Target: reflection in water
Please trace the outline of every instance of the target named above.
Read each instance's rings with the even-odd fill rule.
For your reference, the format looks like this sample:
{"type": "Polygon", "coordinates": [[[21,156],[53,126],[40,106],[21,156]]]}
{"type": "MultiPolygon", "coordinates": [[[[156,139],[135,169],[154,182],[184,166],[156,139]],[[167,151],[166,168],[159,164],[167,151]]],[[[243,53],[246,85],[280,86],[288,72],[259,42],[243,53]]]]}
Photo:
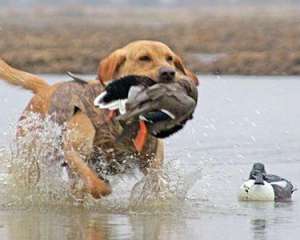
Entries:
{"type": "Polygon", "coordinates": [[[252,219],[251,222],[253,234],[254,234],[253,239],[258,240],[264,240],[266,239],[266,235],[267,221],[265,219],[261,219],[257,218],[259,219],[252,219]]]}
{"type": "Polygon", "coordinates": [[[101,240],[108,239],[109,232],[114,232],[115,229],[106,229],[101,226],[103,222],[107,221],[107,217],[103,216],[100,218],[93,218],[90,213],[87,212],[80,209],[70,209],[67,211],[49,210],[49,212],[45,211],[41,212],[38,210],[31,210],[28,212],[18,212],[7,215],[7,235],[5,239],[23,240],[24,239],[38,240],[43,239],[61,239],[84,240],[101,240]]]}
{"type": "Polygon", "coordinates": [[[133,239],[145,239],[149,240],[164,239],[170,239],[174,240],[179,239],[188,239],[187,234],[184,230],[186,227],[186,220],[180,215],[152,215],[148,215],[140,216],[136,215],[130,216],[130,222],[132,227],[133,233],[133,239]]]}
{"type": "Polygon", "coordinates": [[[6,219],[4,226],[5,230],[5,234],[1,233],[1,239],[26,240],[28,239],[33,240],[47,239],[54,240],[58,239],[75,240],[95,240],[118,239],[145,239],[149,240],[164,239],[183,239],[186,234],[184,230],[186,226],[185,221],[181,216],[169,215],[164,216],[147,214],[143,215],[135,214],[124,215],[112,214],[103,214],[94,212],[81,208],[71,208],[63,210],[51,209],[42,211],[35,209],[28,211],[19,211],[2,216],[2,219],[6,219]]]}
{"type": "Polygon", "coordinates": [[[253,234],[253,239],[265,240],[266,239],[281,239],[277,230],[283,228],[288,229],[288,226],[293,222],[291,221],[294,211],[293,201],[288,202],[272,202],[268,203],[260,202],[254,202],[242,205],[252,211],[256,215],[250,220],[251,226],[251,231],[253,234]]]}

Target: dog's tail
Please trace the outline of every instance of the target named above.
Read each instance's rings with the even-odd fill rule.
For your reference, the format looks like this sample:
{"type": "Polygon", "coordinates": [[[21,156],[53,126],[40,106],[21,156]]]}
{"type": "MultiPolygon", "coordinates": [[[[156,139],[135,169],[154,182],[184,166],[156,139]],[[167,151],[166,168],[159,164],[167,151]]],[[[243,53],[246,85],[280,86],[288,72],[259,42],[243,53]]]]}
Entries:
{"type": "Polygon", "coordinates": [[[30,90],[34,93],[37,93],[46,88],[49,87],[48,83],[41,78],[35,75],[22,71],[16,69],[10,66],[0,58],[0,79],[2,79],[11,84],[15,85],[20,86],[25,89],[30,90]]]}

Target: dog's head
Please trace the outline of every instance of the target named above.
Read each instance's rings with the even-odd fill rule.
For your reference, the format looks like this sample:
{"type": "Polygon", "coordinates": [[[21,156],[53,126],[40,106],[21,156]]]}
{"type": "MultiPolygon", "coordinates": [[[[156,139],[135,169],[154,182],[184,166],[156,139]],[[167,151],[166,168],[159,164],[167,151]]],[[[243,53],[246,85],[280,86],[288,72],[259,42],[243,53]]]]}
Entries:
{"type": "Polygon", "coordinates": [[[114,79],[129,75],[136,75],[147,76],[155,80],[158,79],[164,79],[173,78],[177,79],[184,78],[188,78],[195,82],[198,86],[198,80],[197,76],[185,67],[180,57],[173,52],[168,46],[160,42],[152,41],[137,41],[131,43],[124,47],[115,51],[103,60],[100,63],[98,71],[98,77],[101,82],[105,82],[114,79]]]}

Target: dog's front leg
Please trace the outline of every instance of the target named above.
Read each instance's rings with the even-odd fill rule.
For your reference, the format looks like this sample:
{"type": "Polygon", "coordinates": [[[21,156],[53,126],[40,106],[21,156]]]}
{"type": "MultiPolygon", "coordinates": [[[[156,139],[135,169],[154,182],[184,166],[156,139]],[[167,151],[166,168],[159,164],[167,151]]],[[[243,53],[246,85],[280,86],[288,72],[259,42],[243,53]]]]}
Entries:
{"type": "Polygon", "coordinates": [[[93,145],[95,134],[95,130],[89,118],[85,114],[81,112],[77,112],[67,123],[67,129],[64,138],[64,148],[65,160],[73,172],[74,172],[80,176],[84,183],[87,191],[95,198],[100,198],[111,193],[111,189],[110,185],[103,180],[99,178],[96,174],[87,164],[83,159],[88,157],[92,153],[93,149],[93,145]]]}
{"type": "Polygon", "coordinates": [[[145,176],[146,175],[147,175],[149,171],[149,170],[154,169],[158,170],[162,167],[164,159],[164,144],[163,140],[159,139],[157,139],[157,142],[155,152],[152,153],[150,159],[148,154],[142,155],[141,159],[140,160],[139,168],[145,176]]]}
{"type": "Polygon", "coordinates": [[[155,157],[152,162],[150,166],[152,168],[156,169],[160,169],[162,167],[164,159],[164,144],[163,140],[159,139],[157,141],[157,145],[156,150],[155,157]]]}
{"type": "Polygon", "coordinates": [[[170,192],[170,188],[168,175],[164,171],[162,167],[164,159],[164,143],[162,139],[158,139],[156,145],[156,151],[151,153],[152,157],[144,156],[141,160],[140,169],[145,176],[141,180],[137,182],[133,188],[132,193],[131,199],[133,204],[139,204],[139,201],[151,200],[156,199],[161,199],[167,196],[170,192]]]}

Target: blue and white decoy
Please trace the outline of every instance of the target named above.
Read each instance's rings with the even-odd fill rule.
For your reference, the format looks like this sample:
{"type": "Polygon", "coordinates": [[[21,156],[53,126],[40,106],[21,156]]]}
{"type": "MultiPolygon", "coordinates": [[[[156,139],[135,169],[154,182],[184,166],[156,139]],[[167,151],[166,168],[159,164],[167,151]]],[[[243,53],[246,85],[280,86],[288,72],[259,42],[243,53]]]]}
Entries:
{"type": "Polygon", "coordinates": [[[271,174],[267,174],[265,168],[264,164],[260,163],[255,163],[253,166],[248,180],[244,182],[240,188],[239,193],[239,200],[244,201],[290,201],[293,193],[296,190],[290,181],[287,180],[276,175],[271,174]]]}

